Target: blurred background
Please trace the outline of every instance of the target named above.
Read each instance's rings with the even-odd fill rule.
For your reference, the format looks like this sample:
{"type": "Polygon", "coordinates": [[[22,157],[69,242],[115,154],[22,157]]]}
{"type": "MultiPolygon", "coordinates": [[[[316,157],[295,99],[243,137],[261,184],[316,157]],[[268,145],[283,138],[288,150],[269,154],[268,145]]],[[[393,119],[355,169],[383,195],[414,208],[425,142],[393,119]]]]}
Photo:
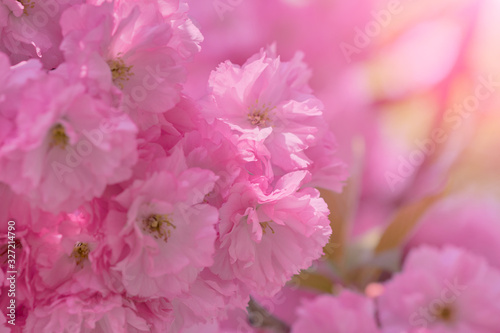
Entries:
{"type": "MultiPolygon", "coordinates": [[[[380,284],[400,268],[406,252],[418,244],[456,244],[483,255],[485,244],[490,244],[489,252],[498,253],[500,192],[500,30],[496,27],[500,19],[500,2],[493,0],[344,0],[190,0],[191,14],[205,36],[201,52],[190,67],[190,80],[185,92],[196,97],[203,96],[205,87],[196,85],[206,81],[211,70],[226,58],[239,65],[261,48],[274,42],[283,60],[289,60],[297,50],[303,52],[312,72],[310,86],[325,105],[325,114],[337,139],[339,155],[350,165],[350,178],[341,194],[321,191],[332,212],[330,219],[334,232],[330,243],[325,249],[326,255],[314,267],[298,276],[278,297],[286,297],[286,302],[263,300],[256,301],[285,322],[292,322],[293,309],[301,300],[321,292],[334,293],[345,287],[353,288],[373,297],[382,292],[380,284]]],[[[490,263],[499,260],[490,255],[490,263]]],[[[254,325],[265,327],[266,322],[254,325]]]]}

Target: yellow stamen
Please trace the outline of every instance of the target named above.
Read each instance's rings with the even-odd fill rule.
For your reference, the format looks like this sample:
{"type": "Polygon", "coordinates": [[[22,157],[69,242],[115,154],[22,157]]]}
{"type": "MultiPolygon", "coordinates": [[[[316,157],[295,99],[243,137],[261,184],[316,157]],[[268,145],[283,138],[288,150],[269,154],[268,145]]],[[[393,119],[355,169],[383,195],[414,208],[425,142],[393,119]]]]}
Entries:
{"type": "Polygon", "coordinates": [[[29,15],[27,10],[29,9],[33,9],[35,5],[35,1],[33,0],[16,0],[23,5],[23,14],[28,15],[29,15]]]}
{"type": "Polygon", "coordinates": [[[268,227],[271,231],[273,235],[275,232],[273,228],[271,227],[269,223],[273,221],[269,221],[267,222],[261,222],[260,225],[263,231],[263,234],[266,234],[266,230],[268,227]]]}
{"type": "Polygon", "coordinates": [[[163,214],[164,215],[158,214],[153,214],[143,220],[143,230],[153,235],[157,239],[163,239],[166,243],[171,235],[171,228],[176,229],[176,226],[169,220],[167,215],[163,214]]]}
{"type": "Polygon", "coordinates": [[[437,311],[436,316],[439,319],[446,322],[450,322],[452,320],[453,316],[453,311],[451,307],[446,305],[442,307],[437,311]]]}
{"type": "Polygon", "coordinates": [[[56,146],[61,147],[59,148],[65,149],[69,141],[69,138],[66,133],[64,128],[61,124],[57,124],[53,127],[52,127],[50,135],[51,135],[51,144],[50,142],[51,147],[56,146]]]}
{"type": "Polygon", "coordinates": [[[70,257],[71,257],[75,258],[77,265],[81,265],[85,259],[88,259],[88,257],[90,250],[88,244],[88,243],[85,243],[79,242],[75,244],[74,248],[70,257]]]}
{"type": "Polygon", "coordinates": [[[248,108],[249,112],[247,116],[248,120],[252,125],[262,127],[269,127],[272,120],[270,116],[270,112],[276,108],[264,103],[263,105],[259,105],[258,99],[255,103],[248,108]]]}
{"type": "Polygon", "coordinates": [[[122,58],[118,56],[118,58],[107,61],[107,63],[111,71],[112,75],[112,79],[114,83],[122,89],[124,88],[123,82],[131,80],[129,78],[135,74],[131,71],[134,65],[127,66],[122,58]]]}

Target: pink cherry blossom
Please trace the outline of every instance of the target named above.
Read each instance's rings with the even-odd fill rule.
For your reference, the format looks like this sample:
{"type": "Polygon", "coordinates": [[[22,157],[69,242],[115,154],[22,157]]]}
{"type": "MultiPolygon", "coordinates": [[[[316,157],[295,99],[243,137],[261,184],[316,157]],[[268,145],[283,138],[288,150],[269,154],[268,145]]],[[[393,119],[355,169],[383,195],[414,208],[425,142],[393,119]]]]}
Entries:
{"type": "Polygon", "coordinates": [[[411,251],[406,260],[402,271],[385,284],[385,291],[378,299],[380,320],[385,332],[391,333],[400,332],[411,332],[460,333],[474,332],[495,333],[500,326],[498,297],[500,297],[500,271],[490,266],[485,259],[470,253],[457,247],[445,246],[441,250],[427,246],[422,246],[411,251]]]}
{"type": "Polygon", "coordinates": [[[0,180],[8,184],[15,193],[25,195],[33,205],[50,212],[71,211],[85,201],[102,194],[106,185],[125,180],[131,175],[131,167],[136,161],[135,126],[126,115],[99,100],[87,95],[81,83],[70,84],[59,77],[45,74],[35,81],[29,81],[12,92],[8,84],[5,90],[10,93],[4,102],[5,108],[3,112],[8,130],[5,134],[5,139],[0,144],[0,180]]]}
{"type": "Polygon", "coordinates": [[[234,185],[226,203],[221,206],[220,213],[219,238],[213,271],[225,279],[236,278],[245,286],[259,294],[269,296],[277,292],[293,274],[310,266],[313,260],[321,256],[323,247],[328,240],[331,233],[328,217],[328,208],[315,189],[307,188],[297,191],[301,183],[308,176],[306,172],[301,171],[288,174],[281,178],[273,190],[266,194],[255,184],[245,183],[238,183],[234,185]]]}
{"type": "MultiPolygon", "coordinates": [[[[31,234],[28,241],[31,245],[31,257],[34,263],[32,280],[36,287],[38,299],[46,299],[52,297],[54,293],[67,295],[83,292],[98,292],[102,295],[106,295],[113,291],[107,272],[110,268],[106,266],[107,256],[98,251],[102,237],[101,229],[102,223],[99,217],[91,214],[86,207],[81,207],[78,211],[60,218],[57,228],[52,228],[53,232],[43,231],[37,234],[31,234]]],[[[123,287],[115,289],[122,291],[123,287]]]]}
{"type": "Polygon", "coordinates": [[[214,225],[217,221],[218,215],[216,209],[202,203],[204,197],[213,187],[215,177],[211,171],[193,168],[175,175],[166,171],[152,174],[147,180],[137,180],[115,199],[122,207],[112,210],[105,221],[110,243],[112,271],[120,272],[123,285],[130,295],[145,297],[173,297],[188,289],[203,268],[212,264],[212,256],[215,237],[214,225]]]}
{"type": "MultiPolygon", "coordinates": [[[[331,188],[339,190],[342,182],[347,176],[345,167],[335,155],[335,145],[333,137],[326,137],[326,127],[323,121],[323,104],[312,95],[307,83],[311,74],[302,60],[303,55],[298,52],[290,62],[283,62],[276,55],[275,45],[251,57],[242,67],[227,61],[221,64],[210,76],[209,85],[211,94],[207,99],[204,110],[209,122],[220,121],[227,125],[236,135],[233,139],[237,146],[263,145],[269,153],[274,173],[280,176],[290,171],[314,167],[319,172],[324,171],[331,188]],[[329,141],[322,143],[324,136],[329,141]]],[[[255,147],[254,151],[263,151],[264,148],[255,147]]]]}
{"type": "MultiPolygon", "coordinates": [[[[200,73],[190,73],[206,91],[201,99],[186,86],[188,62],[196,63],[203,39],[200,26],[190,18],[188,0],[73,0],[62,3],[50,0],[0,0],[0,220],[16,222],[0,223],[0,259],[4,260],[0,272],[0,304],[4,310],[9,301],[6,277],[12,267],[5,264],[12,255],[7,244],[16,243],[16,327],[10,327],[4,312],[0,316],[0,331],[27,332],[184,332],[253,330],[246,309],[250,302],[272,299],[292,277],[321,257],[332,233],[328,207],[315,186],[340,192],[347,177],[346,165],[339,159],[336,139],[325,119],[325,108],[308,85],[312,75],[301,50],[285,62],[279,57],[275,43],[242,61],[223,61],[210,77],[200,80],[200,73]]],[[[218,53],[209,47],[204,51],[210,54],[218,53]]],[[[192,1],[191,6],[205,7],[192,1]]],[[[254,330],[264,332],[264,326],[254,330]]]]}
{"type": "Polygon", "coordinates": [[[160,14],[160,8],[157,2],[138,2],[119,1],[114,5],[105,2],[99,6],[87,4],[70,8],[62,15],[61,23],[64,39],[61,47],[69,64],[82,69],[81,76],[89,80],[90,84],[96,84],[106,89],[120,89],[123,93],[122,108],[128,113],[139,113],[148,112],[159,113],[171,109],[180,99],[181,84],[185,78],[185,71],[183,64],[200,48],[196,45],[202,40],[201,35],[184,14],[185,6],[179,7],[179,11],[166,17],[160,14]]]}
{"type": "Polygon", "coordinates": [[[207,110],[208,116],[222,120],[233,130],[250,139],[265,143],[275,158],[273,162],[278,166],[288,171],[307,167],[311,162],[302,152],[314,143],[318,125],[321,125],[322,106],[320,102],[309,94],[309,89],[305,84],[309,75],[301,60],[301,55],[297,55],[290,63],[282,63],[271,48],[251,58],[241,67],[228,62],[220,64],[216,71],[212,72],[209,83],[215,105],[212,109],[207,110]]]}

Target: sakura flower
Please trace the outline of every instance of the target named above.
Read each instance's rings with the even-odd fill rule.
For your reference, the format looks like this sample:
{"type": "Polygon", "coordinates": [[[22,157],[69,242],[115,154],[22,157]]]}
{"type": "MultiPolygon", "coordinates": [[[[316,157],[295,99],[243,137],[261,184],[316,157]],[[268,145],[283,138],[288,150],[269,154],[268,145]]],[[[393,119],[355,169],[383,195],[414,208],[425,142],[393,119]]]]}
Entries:
{"type": "Polygon", "coordinates": [[[492,267],[482,258],[457,247],[445,246],[441,250],[426,246],[422,246],[411,251],[406,260],[402,271],[386,283],[384,292],[378,299],[380,320],[384,331],[389,333],[404,332],[463,333],[474,332],[495,333],[500,325],[500,306],[498,302],[500,295],[500,271],[492,267]]]}
{"type": "MultiPolygon", "coordinates": [[[[149,112],[160,113],[172,108],[180,99],[181,84],[186,76],[183,64],[199,48],[186,46],[178,39],[189,40],[196,46],[201,39],[200,33],[190,22],[187,17],[175,12],[166,18],[161,15],[160,6],[156,1],[143,2],[135,1],[119,1],[114,4],[104,3],[99,6],[87,4],[67,9],[61,19],[61,23],[64,39],[61,47],[70,66],[77,67],[81,77],[89,81],[89,87],[96,84],[105,90],[120,89],[123,94],[122,107],[129,114],[149,112]],[[182,39],[177,35],[182,34],[182,39]]],[[[179,11],[185,10],[179,7],[179,11]]]]}
{"type": "Polygon", "coordinates": [[[344,290],[336,297],[328,295],[319,296],[312,300],[305,301],[303,305],[297,310],[297,319],[292,326],[291,333],[304,333],[308,332],[323,333],[333,332],[344,333],[375,333],[380,332],[375,321],[375,309],[373,301],[350,291],[344,290]]]}
{"type": "Polygon", "coordinates": [[[2,103],[4,138],[0,143],[0,180],[8,184],[15,193],[26,196],[33,205],[50,212],[71,211],[84,202],[102,194],[106,186],[127,179],[131,174],[131,167],[136,160],[135,126],[126,115],[97,99],[86,94],[84,86],[77,83],[70,84],[60,77],[47,74],[36,80],[30,81],[12,90],[8,84],[1,90],[9,93],[2,103]]]}
{"type": "Polygon", "coordinates": [[[255,184],[244,182],[233,185],[230,196],[220,209],[220,218],[218,247],[215,257],[215,263],[212,270],[224,279],[237,279],[245,286],[256,293],[266,296],[272,296],[295,274],[301,269],[309,267],[313,261],[322,255],[322,248],[327,242],[331,233],[328,217],[329,212],[325,202],[320,198],[318,190],[307,188],[297,191],[308,174],[304,171],[298,171],[286,175],[279,180],[273,190],[267,194],[255,184]]]}
{"type": "Polygon", "coordinates": [[[121,206],[110,212],[105,222],[109,249],[111,253],[111,271],[119,272],[126,291],[131,295],[145,297],[172,297],[186,291],[202,269],[212,264],[212,256],[215,237],[214,225],[218,218],[217,209],[202,203],[204,196],[211,191],[216,178],[211,171],[193,168],[174,174],[167,171],[155,173],[145,180],[137,180],[115,199],[121,206]]]}
{"type": "Polygon", "coordinates": [[[108,279],[109,264],[106,268],[107,255],[97,251],[102,241],[102,222],[97,216],[93,216],[86,211],[87,208],[83,206],[73,213],[65,215],[57,226],[50,231],[46,230],[37,234],[31,234],[28,240],[31,246],[32,272],[31,280],[35,286],[37,299],[47,299],[53,296],[53,293],[69,295],[84,292],[98,292],[102,295],[107,295],[116,290],[123,291],[123,287],[114,288],[108,279]]]}
{"type": "Polygon", "coordinates": [[[242,139],[254,140],[265,145],[271,154],[273,164],[286,171],[290,171],[306,168],[312,163],[303,151],[317,143],[316,135],[319,129],[325,125],[322,121],[322,111],[323,107],[320,101],[310,94],[310,90],[306,84],[309,74],[302,61],[302,55],[298,54],[289,62],[281,62],[271,48],[251,58],[242,66],[235,65],[228,61],[221,64],[210,76],[209,83],[213,105],[206,108],[205,112],[209,120],[214,118],[219,119],[225,123],[242,139]]]}

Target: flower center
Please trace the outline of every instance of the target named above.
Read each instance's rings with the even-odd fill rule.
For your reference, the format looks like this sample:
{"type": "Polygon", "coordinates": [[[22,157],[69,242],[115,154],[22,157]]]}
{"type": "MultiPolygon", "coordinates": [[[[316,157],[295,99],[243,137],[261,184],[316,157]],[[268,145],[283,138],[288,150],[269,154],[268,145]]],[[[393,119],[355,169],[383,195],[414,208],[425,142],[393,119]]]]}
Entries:
{"type": "Polygon", "coordinates": [[[143,230],[153,235],[157,239],[163,239],[166,243],[171,235],[171,229],[176,229],[176,226],[169,220],[167,215],[163,214],[153,214],[143,220],[143,230]]]}
{"type": "Polygon", "coordinates": [[[265,234],[266,234],[267,229],[269,228],[271,231],[273,235],[275,232],[273,228],[271,227],[269,223],[273,221],[268,221],[266,222],[261,222],[260,225],[262,229],[264,235],[265,234]]]}
{"type": "Polygon", "coordinates": [[[130,77],[135,74],[131,71],[133,65],[127,66],[122,58],[118,56],[118,58],[107,61],[107,63],[111,71],[113,83],[117,85],[123,90],[123,84],[125,81],[129,81],[130,77]]]}
{"type": "Polygon", "coordinates": [[[69,138],[66,133],[64,127],[60,124],[56,124],[51,130],[50,134],[51,136],[51,144],[50,142],[51,147],[56,146],[57,146],[63,149],[65,148],[69,141],[69,138]]]}
{"type": "Polygon", "coordinates": [[[88,243],[77,242],[74,247],[74,248],[70,257],[71,257],[75,258],[77,265],[81,265],[85,259],[88,259],[88,257],[90,250],[88,244],[88,243]]]}
{"type": "Polygon", "coordinates": [[[270,116],[270,112],[275,108],[265,103],[260,106],[257,99],[255,103],[248,108],[249,112],[247,116],[248,120],[252,125],[260,127],[267,127],[271,125],[272,120],[270,116]]]}
{"type": "Polygon", "coordinates": [[[35,1],[33,0],[16,0],[23,5],[23,12],[25,15],[29,15],[27,10],[29,9],[33,9],[35,5],[35,1]]]}
{"type": "Polygon", "coordinates": [[[435,315],[438,319],[446,322],[450,322],[452,320],[453,316],[453,311],[451,307],[448,305],[444,305],[446,306],[441,307],[436,311],[435,315]]]}

